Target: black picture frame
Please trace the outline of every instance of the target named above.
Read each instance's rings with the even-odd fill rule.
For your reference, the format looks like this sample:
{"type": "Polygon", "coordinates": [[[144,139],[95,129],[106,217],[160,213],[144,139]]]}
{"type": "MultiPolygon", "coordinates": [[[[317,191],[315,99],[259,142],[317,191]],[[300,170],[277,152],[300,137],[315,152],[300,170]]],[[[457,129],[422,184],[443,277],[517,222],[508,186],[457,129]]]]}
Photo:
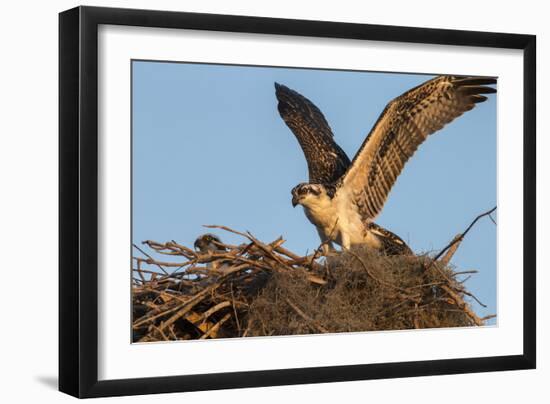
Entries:
{"type": "Polygon", "coordinates": [[[528,35],[403,27],[284,19],[111,8],[78,7],[59,14],[59,232],[59,390],[80,398],[299,384],[480,372],[535,368],[536,364],[536,201],[536,140],[535,135],[536,105],[536,36],[528,35]],[[518,49],[524,51],[523,128],[524,153],[523,158],[524,199],[523,324],[523,355],[490,357],[289,369],[99,381],[98,375],[98,121],[98,29],[99,24],[186,29],[380,41],[518,49]]]}

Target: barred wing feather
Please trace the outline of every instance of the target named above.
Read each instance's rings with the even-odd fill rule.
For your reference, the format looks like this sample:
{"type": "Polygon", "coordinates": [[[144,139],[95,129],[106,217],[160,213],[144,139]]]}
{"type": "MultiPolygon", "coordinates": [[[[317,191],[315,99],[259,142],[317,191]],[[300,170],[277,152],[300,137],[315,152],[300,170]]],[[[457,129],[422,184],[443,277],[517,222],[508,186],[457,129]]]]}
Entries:
{"type": "Polygon", "coordinates": [[[357,206],[363,220],[370,221],[379,214],[397,178],[404,168],[405,164],[427,137],[475,106],[475,105],[488,99],[483,94],[495,93],[496,89],[487,85],[496,84],[496,78],[476,77],[438,76],[408,91],[390,102],[386,107],[356,155],[349,168],[338,183],[337,197],[343,193],[357,206]]]}
{"type": "Polygon", "coordinates": [[[308,167],[310,183],[327,184],[336,182],[346,171],[350,164],[349,158],[334,140],[332,130],[320,110],[309,100],[297,92],[283,85],[275,83],[276,95],[278,102],[278,109],[282,118],[298,140],[306,159],[308,167]]]}

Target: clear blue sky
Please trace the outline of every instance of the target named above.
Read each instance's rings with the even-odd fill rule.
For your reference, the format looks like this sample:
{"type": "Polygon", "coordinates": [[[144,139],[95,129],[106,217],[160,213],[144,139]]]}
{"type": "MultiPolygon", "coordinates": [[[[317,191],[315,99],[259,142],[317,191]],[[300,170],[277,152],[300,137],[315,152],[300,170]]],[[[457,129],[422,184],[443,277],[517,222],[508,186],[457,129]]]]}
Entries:
{"type": "MultiPolygon", "coordinates": [[[[315,228],[306,218],[301,207],[292,208],[290,190],[298,183],[307,181],[308,176],[305,158],[295,138],[279,116],[274,89],[274,81],[284,84],[306,96],[322,110],[335,135],[335,139],[352,159],[387,102],[433,76],[418,75],[175,63],[133,61],[133,241],[138,244],[145,240],[167,241],[173,239],[190,247],[198,235],[211,231],[203,228],[203,224],[218,224],[249,231],[262,240],[270,241],[281,235],[287,240],[286,247],[303,254],[316,248],[320,242],[315,228]]],[[[401,236],[417,253],[441,249],[480,213],[496,205],[496,95],[491,95],[489,101],[481,104],[429,138],[405,167],[376,222],[401,236]]],[[[453,263],[461,270],[480,270],[465,285],[489,307],[473,306],[481,316],[496,313],[496,226],[485,218],[473,228],[454,257],[453,263]]],[[[243,241],[225,232],[216,232],[224,241],[235,243],[243,241]]]]}

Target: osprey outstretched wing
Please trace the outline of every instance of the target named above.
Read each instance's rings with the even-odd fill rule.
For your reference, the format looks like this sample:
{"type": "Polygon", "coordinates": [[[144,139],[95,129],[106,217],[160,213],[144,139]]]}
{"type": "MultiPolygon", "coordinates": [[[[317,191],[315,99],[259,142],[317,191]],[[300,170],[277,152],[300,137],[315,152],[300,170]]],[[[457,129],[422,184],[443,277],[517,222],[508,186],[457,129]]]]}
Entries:
{"type": "Polygon", "coordinates": [[[342,178],[337,193],[344,192],[348,194],[359,208],[363,220],[371,220],[379,214],[393,185],[410,157],[414,154],[418,147],[427,137],[475,106],[488,98],[481,94],[495,93],[496,89],[486,86],[497,82],[495,78],[440,76],[406,92],[389,103],[386,107],[356,155],[348,171],[342,178]]]}
{"type": "Polygon", "coordinates": [[[307,98],[283,85],[275,83],[276,95],[278,102],[278,109],[281,116],[296,137],[304,153],[308,165],[309,177],[309,182],[325,184],[336,182],[346,171],[351,163],[347,155],[334,141],[332,130],[320,110],[307,98]]]}

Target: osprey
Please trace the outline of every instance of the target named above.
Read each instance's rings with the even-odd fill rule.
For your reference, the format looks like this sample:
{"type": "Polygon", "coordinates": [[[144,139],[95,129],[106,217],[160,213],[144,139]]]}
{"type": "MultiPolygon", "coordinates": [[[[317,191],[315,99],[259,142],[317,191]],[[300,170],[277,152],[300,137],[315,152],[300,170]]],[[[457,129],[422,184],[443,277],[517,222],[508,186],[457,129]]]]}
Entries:
{"type": "MultiPolygon", "coordinates": [[[[195,240],[194,245],[195,249],[201,253],[206,255],[214,253],[222,253],[227,251],[223,245],[220,238],[213,234],[207,233],[200,236],[195,240]]],[[[214,271],[223,273],[226,269],[230,268],[226,264],[222,262],[222,264],[218,261],[214,262],[208,262],[206,266],[210,269],[214,271]]]]}
{"type": "Polygon", "coordinates": [[[352,161],[334,140],[332,130],[320,110],[309,100],[297,92],[275,82],[279,113],[298,141],[306,158],[309,172],[309,182],[300,184],[292,189],[292,206],[302,205],[308,219],[315,225],[327,253],[334,241],[346,250],[355,245],[366,245],[388,254],[412,254],[410,248],[395,234],[377,225],[373,221],[382,209],[390,191],[405,164],[419,146],[428,136],[487,99],[483,94],[495,93],[496,89],[487,85],[496,84],[496,78],[478,77],[438,76],[406,92],[388,103],[352,161]]]}
{"type": "Polygon", "coordinates": [[[220,238],[212,233],[207,233],[200,236],[195,240],[194,245],[195,249],[203,254],[207,254],[210,252],[224,252],[227,250],[223,246],[220,238]]]}

